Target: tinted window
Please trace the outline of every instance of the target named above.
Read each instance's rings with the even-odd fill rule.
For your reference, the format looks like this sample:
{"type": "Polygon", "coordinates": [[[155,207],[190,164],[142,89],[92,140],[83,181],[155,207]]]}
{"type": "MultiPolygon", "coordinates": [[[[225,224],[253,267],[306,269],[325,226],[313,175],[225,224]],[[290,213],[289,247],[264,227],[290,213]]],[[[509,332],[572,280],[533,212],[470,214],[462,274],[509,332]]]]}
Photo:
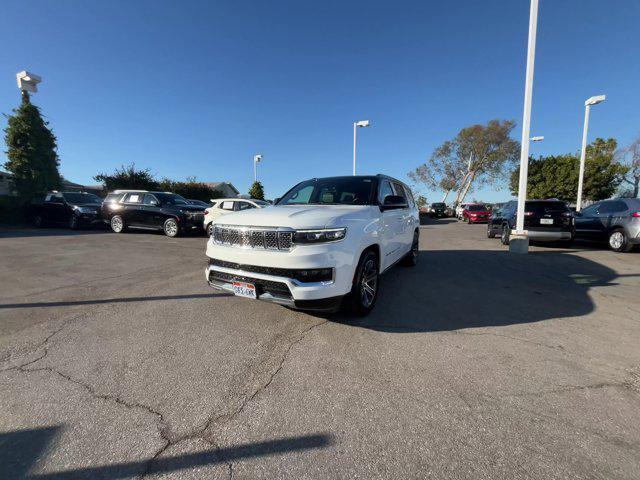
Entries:
{"type": "Polygon", "coordinates": [[[612,214],[625,212],[628,208],[624,202],[620,201],[612,201],[608,202],[603,202],[598,210],[598,213],[603,214],[612,214]]]}
{"type": "Polygon", "coordinates": [[[531,201],[525,203],[525,211],[530,212],[537,216],[561,213],[570,212],[569,207],[563,202],[539,202],[531,201]]]}
{"type": "Polygon", "coordinates": [[[72,204],[93,203],[98,204],[103,201],[97,196],[92,194],[72,193],[64,193],[62,195],[67,202],[72,204]]]}
{"type": "Polygon", "coordinates": [[[150,194],[145,194],[144,196],[143,203],[146,205],[158,204],[158,200],[157,199],[154,195],[150,194]]]}
{"type": "Polygon", "coordinates": [[[401,197],[408,203],[406,198],[406,194],[402,185],[396,182],[393,182],[393,185],[396,195],[401,197]]]}
{"type": "Polygon", "coordinates": [[[367,205],[371,203],[371,196],[373,181],[371,178],[353,177],[334,177],[332,178],[315,179],[303,182],[298,185],[285,194],[277,205],[321,204],[361,205],[367,205]]]}
{"type": "Polygon", "coordinates": [[[187,201],[182,197],[176,194],[170,193],[154,193],[155,197],[164,205],[178,205],[176,206],[185,205],[189,205],[187,201]]]}
{"type": "Polygon", "coordinates": [[[245,210],[253,208],[257,208],[254,205],[248,202],[236,202],[238,205],[238,210],[245,210]]]}
{"type": "Polygon", "coordinates": [[[380,184],[378,197],[379,203],[383,203],[384,202],[384,198],[390,195],[394,195],[393,189],[392,188],[390,182],[386,180],[382,180],[380,184]]]}
{"type": "Polygon", "coordinates": [[[433,203],[432,206],[434,208],[446,208],[446,204],[441,202],[437,203],[433,203]]]}
{"type": "Polygon", "coordinates": [[[113,202],[117,202],[122,196],[122,194],[119,194],[111,193],[106,196],[104,201],[108,203],[113,202]]]}
{"type": "Polygon", "coordinates": [[[590,205],[582,210],[582,214],[586,216],[594,215],[598,213],[598,210],[601,204],[599,203],[598,203],[590,205]]]}
{"type": "Polygon", "coordinates": [[[412,192],[411,191],[408,187],[404,186],[406,197],[408,201],[410,208],[414,208],[415,204],[415,203],[412,192]]]}
{"type": "Polygon", "coordinates": [[[467,208],[468,211],[486,211],[487,209],[488,208],[484,205],[469,205],[467,208]]]}

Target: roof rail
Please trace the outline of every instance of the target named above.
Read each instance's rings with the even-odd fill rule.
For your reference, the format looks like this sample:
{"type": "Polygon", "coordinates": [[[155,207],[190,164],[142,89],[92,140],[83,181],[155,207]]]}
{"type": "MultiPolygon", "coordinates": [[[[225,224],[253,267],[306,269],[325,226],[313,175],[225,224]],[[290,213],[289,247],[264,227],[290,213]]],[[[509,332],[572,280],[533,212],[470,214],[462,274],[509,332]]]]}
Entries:
{"type": "Polygon", "coordinates": [[[136,192],[145,193],[149,192],[147,190],[135,189],[117,189],[110,193],[120,194],[121,193],[136,192]]]}

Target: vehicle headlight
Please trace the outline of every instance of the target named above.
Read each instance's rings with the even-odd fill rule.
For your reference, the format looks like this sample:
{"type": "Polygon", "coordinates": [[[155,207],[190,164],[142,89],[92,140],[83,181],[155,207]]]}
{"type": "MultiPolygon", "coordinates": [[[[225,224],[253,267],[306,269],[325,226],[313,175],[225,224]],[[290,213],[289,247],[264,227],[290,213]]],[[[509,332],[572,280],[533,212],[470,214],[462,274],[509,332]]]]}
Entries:
{"type": "Polygon", "coordinates": [[[295,232],[293,242],[297,244],[311,244],[338,241],[344,239],[346,235],[347,227],[342,228],[321,229],[307,230],[298,230],[295,232]]]}
{"type": "Polygon", "coordinates": [[[95,212],[93,209],[86,207],[76,207],[74,208],[76,212],[84,214],[90,213],[94,213],[95,212]]]}

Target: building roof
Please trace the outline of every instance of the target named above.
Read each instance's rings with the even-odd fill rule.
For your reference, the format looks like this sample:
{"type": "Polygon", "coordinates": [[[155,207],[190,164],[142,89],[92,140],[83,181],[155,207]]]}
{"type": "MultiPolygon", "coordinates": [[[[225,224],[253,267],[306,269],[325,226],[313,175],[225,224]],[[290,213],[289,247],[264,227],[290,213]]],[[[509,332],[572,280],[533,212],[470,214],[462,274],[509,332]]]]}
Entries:
{"type": "Polygon", "coordinates": [[[228,187],[237,194],[239,194],[239,191],[229,182],[202,182],[206,185],[210,187],[214,190],[226,185],[228,187]]]}

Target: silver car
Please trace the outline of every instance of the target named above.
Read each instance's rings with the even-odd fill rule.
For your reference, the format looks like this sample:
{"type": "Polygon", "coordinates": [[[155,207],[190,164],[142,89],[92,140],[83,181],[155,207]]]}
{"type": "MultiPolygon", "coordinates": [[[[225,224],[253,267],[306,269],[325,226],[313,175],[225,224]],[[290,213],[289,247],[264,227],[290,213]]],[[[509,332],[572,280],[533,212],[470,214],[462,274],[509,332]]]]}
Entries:
{"type": "Polygon", "coordinates": [[[575,220],[576,237],[586,239],[598,241],[608,241],[609,247],[616,252],[628,252],[636,245],[640,244],[640,199],[612,199],[595,203],[574,214],[575,220]]]}

